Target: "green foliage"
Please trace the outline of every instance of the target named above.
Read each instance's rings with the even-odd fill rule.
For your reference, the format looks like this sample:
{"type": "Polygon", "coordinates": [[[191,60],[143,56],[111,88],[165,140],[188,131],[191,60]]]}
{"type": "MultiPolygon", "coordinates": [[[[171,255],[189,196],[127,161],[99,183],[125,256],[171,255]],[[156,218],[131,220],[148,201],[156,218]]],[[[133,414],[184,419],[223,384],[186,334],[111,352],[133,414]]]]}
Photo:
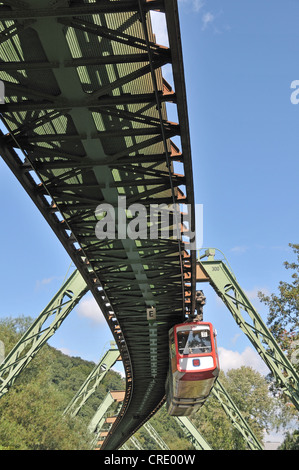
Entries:
{"type": "MultiPolygon", "coordinates": [[[[0,449],[27,450],[86,450],[91,448],[91,437],[87,430],[87,426],[108,390],[112,388],[124,389],[123,380],[119,374],[113,371],[108,372],[98,389],[87,402],[82,409],[82,413],[74,418],[62,416],[64,410],[96,364],[77,357],[69,357],[52,347],[45,345],[19,376],[10,390],[0,399],[0,449]]],[[[0,321],[0,337],[5,345],[6,355],[32,323],[32,319],[25,319],[21,317],[17,319],[5,319],[0,321]]]]}
{"type": "Polygon", "coordinates": [[[289,432],[287,433],[284,441],[279,448],[279,450],[299,450],[299,430],[297,430],[292,433],[289,432]]]}
{"type": "MultiPolygon", "coordinates": [[[[268,382],[261,374],[249,367],[242,367],[238,369],[232,369],[227,374],[221,373],[221,382],[258,439],[263,444],[264,429],[273,429],[284,422],[279,415],[280,407],[276,399],[269,395],[268,382]]],[[[210,395],[204,406],[191,415],[190,419],[200,433],[214,450],[244,450],[249,448],[241,433],[236,429],[220,403],[214,396],[210,395]]],[[[165,406],[154,415],[150,422],[171,450],[193,450],[193,445],[186,438],[182,429],[176,421],[167,414],[165,406]]],[[[146,432],[143,427],[135,436],[144,449],[157,449],[157,444],[146,432]]]]}
{"type": "MultiPolygon", "coordinates": [[[[78,357],[69,357],[46,344],[18,377],[10,391],[0,399],[0,449],[15,450],[83,450],[91,448],[91,439],[86,427],[109,390],[120,390],[125,388],[124,381],[119,374],[113,371],[108,372],[95,393],[89,399],[75,418],[61,416],[64,410],[94,367],[94,363],[85,361],[78,357]]],[[[264,377],[250,368],[243,367],[221,375],[221,381],[258,437],[261,441],[263,429],[272,426],[278,416],[274,400],[269,396],[267,383],[264,377]]],[[[235,429],[219,402],[211,395],[204,406],[191,417],[193,423],[213,449],[235,450],[248,448],[246,443],[239,432],[235,429]]],[[[165,407],[162,407],[150,421],[157,432],[171,450],[192,450],[193,446],[187,439],[182,429],[175,419],[167,414],[165,407]]],[[[33,321],[25,318],[0,320],[0,339],[5,343],[6,355],[33,321]]],[[[141,428],[135,435],[144,449],[159,449],[158,445],[145,429],[141,428]]],[[[134,449],[132,442],[127,441],[128,448],[134,449]]]]}
{"type": "Polygon", "coordinates": [[[299,372],[299,364],[298,355],[295,354],[294,347],[299,351],[299,263],[299,244],[289,244],[298,258],[295,262],[290,263],[286,261],[284,265],[287,270],[291,270],[291,274],[292,282],[288,282],[280,281],[278,287],[278,293],[267,296],[261,292],[258,294],[261,301],[266,304],[269,309],[268,322],[268,326],[282,348],[289,357],[299,372]]]}
{"type": "MultiPolygon", "coordinates": [[[[231,369],[225,376],[222,372],[220,378],[224,387],[259,441],[262,443],[264,429],[269,429],[277,424],[277,404],[275,399],[269,395],[268,384],[264,377],[256,371],[249,367],[242,366],[240,369],[231,369]]],[[[216,400],[214,396],[210,396],[206,403],[196,414],[192,416],[192,420],[197,428],[209,443],[214,450],[238,450],[247,449],[248,447],[242,436],[229,420],[220,403],[216,400]]]]}
{"type": "MultiPolygon", "coordinates": [[[[276,339],[282,349],[291,361],[294,368],[299,372],[299,244],[289,244],[296,256],[296,260],[290,263],[287,260],[284,264],[285,268],[291,272],[291,282],[280,281],[278,287],[278,292],[268,296],[259,291],[259,298],[269,308],[268,321],[268,325],[270,330],[276,339]]],[[[297,429],[293,434],[288,433],[284,442],[280,449],[299,449],[298,438],[299,432],[297,429]]],[[[284,398],[290,408],[289,412],[298,417],[298,413],[292,404],[288,403],[288,399],[284,398]]],[[[274,383],[271,388],[280,394],[274,383]]]]}

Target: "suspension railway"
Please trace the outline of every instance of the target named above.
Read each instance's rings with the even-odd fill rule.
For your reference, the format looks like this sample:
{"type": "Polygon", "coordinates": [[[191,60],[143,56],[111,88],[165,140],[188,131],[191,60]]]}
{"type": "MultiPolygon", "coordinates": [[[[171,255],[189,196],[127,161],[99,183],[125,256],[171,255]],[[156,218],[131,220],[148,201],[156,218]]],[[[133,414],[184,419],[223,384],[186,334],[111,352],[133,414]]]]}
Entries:
{"type": "MultiPolygon", "coordinates": [[[[173,0],[8,0],[0,2],[0,78],[5,88],[5,103],[0,105],[2,128],[0,135],[0,154],[46,220],[69,255],[77,269],[70,282],[75,296],[71,309],[87,291],[91,291],[103,313],[114,337],[126,374],[126,385],[121,408],[101,446],[103,450],[119,449],[165,402],[165,385],[168,369],[168,332],[175,325],[183,322],[194,314],[196,281],[209,281],[224,301],[238,323],[262,356],[294,403],[298,405],[298,377],[250,304],[244,298],[233,276],[208,253],[206,264],[196,259],[196,251],[191,249],[195,228],[193,177],[186,94],[177,2],[173,0]],[[177,207],[187,215],[188,224],[181,223],[181,213],[175,212],[165,227],[159,219],[156,223],[159,230],[179,230],[173,237],[123,236],[122,220],[116,216],[114,236],[101,239],[95,234],[99,219],[98,207],[107,204],[117,212],[120,198],[129,206],[139,204],[146,209],[146,226],[151,227],[150,208],[163,204],[177,207]],[[169,48],[158,44],[152,29],[151,11],[165,16],[168,34],[169,48]],[[165,65],[172,68],[173,86],[166,82],[162,72],[165,65]],[[241,307],[251,317],[252,326],[241,317],[241,307]],[[175,111],[176,122],[169,121],[168,107],[175,111]],[[209,268],[216,263],[220,276],[209,268]]],[[[53,306],[45,309],[46,317],[51,309],[68,312],[61,299],[70,292],[67,287],[63,293],[58,293],[53,306]]],[[[0,368],[0,372],[7,372],[9,360],[20,365],[12,353],[0,368]]],[[[40,326],[36,323],[32,330],[40,339],[40,326]]],[[[13,379],[2,380],[7,390],[13,379]]]]}
{"type": "MultiPolygon", "coordinates": [[[[104,202],[117,209],[118,198],[125,195],[127,206],[138,203],[149,209],[152,204],[186,204],[194,210],[192,167],[177,2],[136,0],[66,1],[8,0],[0,4],[0,39],[1,79],[5,86],[6,103],[1,106],[2,120],[8,131],[1,134],[1,155],[46,219],[69,254],[99,305],[110,327],[119,349],[126,374],[126,393],[122,410],[103,447],[107,449],[117,448],[163,404],[168,363],[168,346],[165,338],[171,326],[184,320],[186,306],[190,301],[195,284],[195,252],[189,253],[181,239],[141,239],[119,238],[99,240],[94,232],[97,223],[96,208],[104,202]],[[165,14],[169,36],[169,48],[157,44],[152,30],[150,15],[151,9],[165,14]],[[167,64],[172,65],[175,92],[163,78],[162,67],[167,64]],[[172,103],[177,109],[178,123],[168,121],[165,103],[172,103]],[[147,308],[156,308],[157,316],[153,327],[147,319],[147,308]],[[171,141],[175,136],[181,140],[181,149],[171,141]],[[175,162],[181,163],[182,173],[175,173],[175,162]],[[150,344],[149,327],[153,330],[154,344],[150,344]]],[[[192,231],[195,223],[192,212],[190,218],[192,231]]]]}

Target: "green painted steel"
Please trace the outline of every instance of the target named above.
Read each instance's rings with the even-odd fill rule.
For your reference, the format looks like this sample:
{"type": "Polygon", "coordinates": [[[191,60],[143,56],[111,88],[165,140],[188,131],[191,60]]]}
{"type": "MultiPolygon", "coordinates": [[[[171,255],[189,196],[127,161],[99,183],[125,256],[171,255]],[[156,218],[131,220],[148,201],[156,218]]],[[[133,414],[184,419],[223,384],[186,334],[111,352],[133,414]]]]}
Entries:
{"type": "MultiPolygon", "coordinates": [[[[0,54],[1,66],[0,77],[6,88],[5,104],[1,105],[1,118],[7,130],[0,135],[0,154],[47,221],[77,267],[104,314],[122,356],[127,384],[123,408],[105,444],[107,450],[121,447],[124,435],[132,435],[164,402],[168,357],[167,334],[171,326],[185,319],[186,307],[190,313],[194,310],[196,255],[180,238],[122,238],[121,221],[117,213],[119,198],[126,198],[127,207],[138,202],[145,207],[148,215],[152,205],[184,204],[183,211],[189,211],[191,232],[195,229],[193,181],[187,106],[177,4],[176,0],[159,1],[123,0],[45,1],[27,0],[23,2],[0,3],[0,54]],[[95,230],[102,217],[96,209],[103,203],[110,204],[116,212],[116,235],[103,240],[97,237],[95,230]],[[151,28],[150,9],[165,12],[170,48],[157,44],[151,28]],[[157,347],[149,342],[146,311],[150,307],[157,308],[157,347]],[[167,63],[173,68],[174,91],[162,76],[162,68],[167,63]],[[166,104],[171,102],[178,117],[178,123],[168,121],[166,104]],[[147,359],[155,347],[157,352],[156,368],[147,359]],[[171,139],[175,137],[180,143],[180,149],[171,139]],[[180,166],[180,174],[174,168],[178,162],[180,166]]],[[[168,229],[176,228],[181,236],[184,227],[170,219],[168,229]]]]}
{"type": "MultiPolygon", "coordinates": [[[[262,446],[254,434],[246,421],[245,421],[237,407],[218,379],[213,386],[212,393],[219,401],[227,415],[234,425],[242,435],[249,446],[251,450],[263,450],[262,446]]],[[[175,417],[176,421],[181,425],[187,437],[192,443],[197,450],[213,450],[196,428],[188,417],[175,417]]]]}
{"type": "Polygon", "coordinates": [[[57,330],[65,319],[84,296],[88,290],[85,282],[78,270],[75,270],[53,298],[16,345],[10,352],[0,366],[0,397],[7,393],[17,377],[21,372],[35,356],[41,348],[52,336],[57,330]]]}
{"type": "MultiPolygon", "coordinates": [[[[0,134],[0,154],[59,239],[82,276],[82,282],[92,293],[101,308],[117,344],[126,371],[126,393],[122,409],[103,446],[107,450],[118,448],[162,406],[165,400],[164,386],[168,369],[168,331],[175,324],[185,319],[185,312],[194,313],[196,253],[174,236],[169,239],[123,238],[121,218],[117,212],[115,237],[100,240],[96,233],[96,225],[103,220],[98,210],[99,205],[107,203],[117,211],[119,201],[125,198],[127,206],[138,202],[148,210],[153,205],[185,204],[189,204],[191,233],[195,226],[192,167],[182,52],[177,4],[176,0],[55,1],[11,0],[0,4],[0,78],[5,86],[5,104],[1,105],[1,118],[7,130],[0,134]],[[157,45],[151,28],[150,9],[165,12],[170,47],[157,45]],[[171,65],[174,79],[174,91],[162,76],[162,66],[171,65]],[[166,103],[172,103],[178,115],[178,123],[169,122],[166,103]],[[156,308],[156,319],[152,324],[147,317],[147,308],[156,308]],[[173,137],[180,139],[181,149],[171,141],[173,137]],[[180,163],[182,175],[176,172],[175,163],[180,163]]],[[[293,403],[298,407],[298,376],[280,349],[237,283],[233,274],[222,262],[216,262],[209,251],[209,261],[200,261],[211,282],[293,403]],[[248,313],[249,321],[244,321],[241,311],[248,313]]],[[[16,375],[33,356],[24,357],[22,347],[27,344],[28,336],[19,351],[12,352],[0,367],[2,395],[9,389],[16,375]]],[[[39,324],[33,332],[33,355],[43,343],[38,341],[44,336],[39,324]]],[[[184,230],[173,219],[166,228],[184,230]]],[[[51,335],[60,324],[60,318],[53,325],[51,335]]]]}
{"type": "Polygon", "coordinates": [[[80,388],[66,408],[63,414],[69,414],[72,416],[76,416],[79,412],[86,402],[96,390],[100,383],[111,368],[120,357],[119,352],[117,348],[110,348],[104,355],[100,361],[95,367],[80,388]]]}
{"type": "Polygon", "coordinates": [[[180,417],[174,417],[175,421],[176,420],[183,430],[186,436],[192,443],[196,450],[213,450],[210,446],[193,424],[189,419],[188,417],[182,416],[180,417]]]}
{"type": "Polygon", "coordinates": [[[144,450],[141,444],[135,436],[132,436],[131,439],[130,439],[133,444],[137,450],[144,450]]]}
{"type": "MultiPolygon", "coordinates": [[[[108,417],[108,411],[112,404],[116,402],[122,402],[124,397],[124,392],[120,391],[114,391],[110,390],[106,396],[99,406],[95,414],[91,420],[88,427],[88,431],[93,435],[92,448],[95,448],[97,445],[101,447],[102,443],[99,442],[101,433],[104,432],[108,433],[110,431],[111,427],[105,432],[103,428],[106,422],[106,418],[108,417]]],[[[117,416],[120,410],[118,408],[115,412],[115,416],[117,416]]]]}
{"type": "Polygon", "coordinates": [[[145,423],[144,427],[150,435],[156,442],[161,450],[169,450],[169,447],[159,435],[155,429],[150,423],[151,422],[146,422],[148,423],[145,423]]]}
{"type": "Polygon", "coordinates": [[[232,423],[238,430],[241,433],[251,450],[264,450],[261,444],[244,418],[236,405],[226,391],[224,387],[218,379],[214,385],[212,392],[221,404],[227,415],[230,419],[232,423]]]}
{"type": "Polygon", "coordinates": [[[208,277],[212,286],[232,314],[237,324],[249,339],[265,363],[273,374],[276,380],[278,385],[292,402],[298,410],[299,408],[299,377],[295,369],[282,350],[256,310],[253,306],[240,286],[229,266],[223,260],[215,260],[215,249],[209,249],[200,257],[198,262],[208,277]],[[208,260],[204,260],[207,256],[208,260]]]}
{"type": "Polygon", "coordinates": [[[110,407],[114,402],[114,398],[110,392],[108,392],[108,393],[104,399],[101,403],[92,419],[89,424],[88,428],[90,432],[95,433],[99,433],[100,432],[105,421],[105,415],[110,407]]]}

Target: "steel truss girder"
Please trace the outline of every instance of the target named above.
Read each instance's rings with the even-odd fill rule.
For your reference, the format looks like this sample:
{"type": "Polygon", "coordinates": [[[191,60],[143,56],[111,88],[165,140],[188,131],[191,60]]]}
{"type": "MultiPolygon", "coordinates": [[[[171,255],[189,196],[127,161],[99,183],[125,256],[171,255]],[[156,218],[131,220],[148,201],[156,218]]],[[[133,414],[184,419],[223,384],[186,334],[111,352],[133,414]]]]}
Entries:
{"type": "Polygon", "coordinates": [[[10,352],[0,366],[0,397],[7,393],[20,373],[29,363],[35,356],[44,344],[49,340],[65,319],[86,293],[88,289],[80,273],[76,270],[64,284],[16,345],[10,352]],[[52,321],[48,327],[44,325],[52,321]]]}
{"type": "MultiPolygon", "coordinates": [[[[9,82],[4,81],[5,85],[6,91],[12,90],[11,91],[22,96],[25,91],[30,96],[45,97],[44,101],[33,100],[29,99],[15,103],[9,103],[1,105],[2,112],[41,111],[39,110],[48,111],[52,110],[61,111],[67,111],[72,108],[86,108],[86,103],[83,101],[63,101],[55,100],[53,96],[39,94],[27,88],[20,88],[9,82]]],[[[87,104],[90,110],[101,110],[104,108],[111,106],[117,106],[133,104],[150,104],[151,106],[155,106],[155,95],[151,93],[137,94],[135,95],[127,93],[119,96],[104,96],[92,103],[87,104]]],[[[176,97],[175,93],[171,94],[164,94],[160,91],[159,102],[176,102],[176,97]]]]}
{"type": "MultiPolygon", "coordinates": [[[[81,274],[100,307],[105,317],[113,335],[118,344],[124,362],[128,356],[126,345],[119,332],[114,331],[118,325],[117,319],[109,306],[109,300],[105,294],[95,272],[86,265],[84,253],[82,249],[78,250],[75,246],[76,239],[66,222],[60,220],[52,210],[52,206],[44,196],[38,194],[38,185],[29,173],[23,170],[24,163],[14,150],[3,145],[1,137],[2,132],[0,130],[0,151],[2,157],[33,201],[60,241],[70,256],[75,265],[80,268],[79,270],[81,274]]],[[[128,389],[130,389],[131,375],[131,370],[126,367],[126,361],[124,365],[128,379],[128,389]]]]}
{"type": "Polygon", "coordinates": [[[299,377],[295,369],[284,353],[256,310],[249,300],[230,269],[223,261],[215,260],[215,249],[207,249],[197,262],[202,272],[196,280],[209,282],[219,296],[232,314],[233,318],[241,329],[249,339],[261,357],[272,373],[278,385],[295,406],[299,410],[299,377]],[[246,319],[242,315],[246,314],[246,319]],[[209,259],[204,260],[205,256],[209,259]]]}
{"type": "MultiPolygon", "coordinates": [[[[101,13],[133,12],[138,10],[138,3],[133,0],[124,0],[115,3],[107,0],[102,0],[91,4],[82,4],[79,6],[72,6],[65,7],[36,9],[32,10],[31,9],[9,10],[3,6],[0,7],[0,15],[2,20],[18,20],[44,18],[56,18],[69,17],[85,15],[91,15],[101,13]]],[[[157,0],[152,0],[143,6],[148,10],[155,9],[162,11],[164,2],[157,0]]],[[[17,5],[12,2],[10,0],[11,5],[17,5]]]]}
{"type": "Polygon", "coordinates": [[[138,450],[145,450],[142,447],[141,443],[138,440],[135,436],[132,436],[130,439],[133,444],[136,448],[138,450]]]}
{"type": "MultiPolygon", "coordinates": [[[[5,29],[6,22],[10,17],[14,21],[27,18],[35,20],[30,28],[20,32],[17,37],[20,54],[9,56],[14,63],[17,56],[27,64],[32,59],[32,46],[36,46],[37,53],[35,57],[42,67],[41,73],[50,79],[36,82],[36,72],[33,65],[29,64],[28,73],[20,74],[17,69],[9,71],[13,81],[18,83],[6,83],[6,93],[7,105],[28,106],[40,104],[40,108],[36,107],[29,112],[20,113],[3,108],[3,114],[12,134],[17,136],[16,141],[3,138],[1,152],[3,157],[28,192],[55,232],[77,266],[100,305],[119,346],[127,376],[127,391],[122,416],[125,416],[127,408],[136,401],[131,399],[131,392],[147,387],[144,380],[136,380],[133,387],[132,362],[136,358],[129,355],[130,347],[135,347],[136,337],[125,338],[119,327],[118,318],[122,314],[120,305],[114,312],[112,307],[105,307],[110,294],[117,300],[117,290],[106,285],[105,292],[100,290],[109,274],[103,273],[101,263],[88,264],[88,249],[91,243],[79,243],[76,232],[72,229],[71,220],[83,219],[95,207],[96,195],[88,193],[80,196],[79,200],[73,203],[65,196],[64,200],[59,199],[57,204],[51,193],[45,196],[33,182],[31,173],[33,169],[46,188],[48,179],[59,175],[60,181],[67,182],[65,174],[60,178],[60,171],[51,171],[51,160],[56,149],[60,164],[64,150],[70,163],[70,169],[74,169],[74,174],[68,177],[79,178],[78,169],[84,169],[84,163],[79,156],[95,157],[92,165],[85,168],[83,182],[91,181],[99,181],[98,202],[102,201],[101,183],[111,181],[112,169],[118,166],[120,171],[128,171],[123,167],[124,159],[133,164],[139,157],[139,152],[152,154],[156,151],[158,156],[149,163],[151,167],[165,166],[161,159],[163,137],[166,137],[168,146],[166,154],[171,152],[170,137],[181,132],[181,127],[170,127],[165,117],[161,122],[161,133],[143,141],[141,135],[135,138],[126,135],[121,143],[116,145],[113,139],[106,138],[104,143],[109,148],[102,152],[100,138],[99,145],[95,156],[95,139],[91,135],[94,130],[111,129],[118,126],[123,130],[123,120],[127,119],[129,128],[147,124],[149,116],[156,115],[156,107],[165,111],[164,101],[174,101],[179,108],[180,124],[183,124],[183,156],[178,157],[187,169],[188,179],[186,186],[189,202],[193,203],[193,189],[188,126],[181,53],[178,31],[179,27],[175,2],[148,2],[108,1],[82,3],[76,11],[73,3],[67,8],[58,6],[63,2],[56,2],[56,7],[30,10],[34,1],[28,0],[29,8],[22,10],[15,2],[11,2],[11,6],[17,9],[10,11],[6,8],[1,8],[1,19],[5,29]],[[129,67],[121,67],[110,66],[100,73],[101,79],[90,87],[79,77],[73,61],[76,55],[65,39],[66,27],[51,18],[73,19],[73,25],[69,31],[79,43],[83,55],[90,55],[83,50],[91,42],[95,43],[106,42],[102,50],[97,50],[99,56],[119,54],[120,49],[126,54],[135,53],[138,48],[143,55],[146,50],[149,59],[143,63],[138,61],[129,67]],[[145,25],[143,13],[151,9],[164,9],[164,4],[169,10],[169,29],[173,44],[171,53],[153,44],[153,38],[149,43],[145,39],[140,41],[137,36],[142,36],[139,19],[150,31],[149,22],[145,25]],[[90,26],[85,19],[88,13],[90,22],[108,24],[107,18],[92,18],[92,12],[100,13],[107,12],[110,19],[118,11],[131,11],[132,7],[134,12],[121,26],[113,20],[111,31],[101,29],[102,38],[108,33],[112,44],[118,43],[117,51],[113,51],[106,39],[99,41],[93,33],[86,31],[90,26]],[[129,106],[125,111],[138,110],[138,120],[143,112],[147,118],[142,123],[131,120],[118,109],[118,117],[113,116],[110,109],[111,126],[105,117],[104,127],[91,122],[103,104],[111,106],[129,106]],[[174,70],[176,94],[172,94],[170,88],[162,82],[160,68],[171,59],[174,70]],[[53,142],[36,142],[36,152],[33,158],[26,148],[31,136],[36,136],[37,140],[48,139],[40,136],[44,131],[51,135],[55,132],[61,136],[59,140],[55,133],[53,142]],[[152,93],[152,85],[148,86],[151,72],[160,77],[161,89],[156,93],[152,93]],[[14,150],[18,145],[18,137],[23,144],[27,160],[22,163],[14,150]],[[57,116],[47,105],[58,103],[62,112],[57,124],[57,116]],[[135,40],[122,34],[125,31],[137,32],[135,40]],[[45,156],[45,147],[40,147],[40,157],[37,155],[39,144],[49,147],[49,158],[45,156]],[[47,124],[46,129],[37,129],[38,119],[47,124]],[[46,163],[50,159],[49,166],[40,170],[37,165],[46,163]],[[50,70],[44,65],[47,59],[54,66],[50,70]],[[31,101],[16,104],[16,98],[31,101]],[[65,140],[61,135],[64,128],[66,133],[65,140]],[[51,112],[45,116],[45,108],[51,112]],[[59,62],[60,66],[58,69],[55,62],[59,62]],[[28,141],[24,140],[27,131],[28,141]],[[86,23],[81,24],[83,16],[86,23]],[[48,204],[48,197],[53,200],[48,204]],[[78,104],[84,106],[79,110],[78,104]],[[63,215],[63,220],[57,217],[63,215]],[[45,21],[48,27],[44,28],[45,21]]],[[[149,384],[154,387],[145,409],[130,407],[134,425],[142,422],[158,408],[164,391],[159,384],[149,384]]],[[[175,322],[175,316],[183,316],[185,301],[185,290],[181,295],[181,300],[170,294],[168,309],[171,313],[167,318],[165,300],[161,308],[168,322],[175,322]],[[179,300],[181,308],[176,308],[179,300]]],[[[166,202],[171,204],[172,198],[164,194],[152,192],[151,188],[143,193],[143,204],[166,202]]],[[[180,289],[179,275],[169,265],[159,280],[165,288],[172,286],[173,278],[180,289]]],[[[182,262],[181,279],[184,288],[190,278],[190,271],[195,269],[195,259],[192,253],[193,264],[188,267],[182,262]]],[[[94,80],[94,65],[80,65],[86,68],[85,72],[94,80]]],[[[180,193],[179,188],[175,187],[176,196],[175,201],[182,202],[188,200],[180,193]]],[[[134,315],[141,319],[145,311],[140,306],[139,310],[134,310],[134,315]]],[[[12,40],[5,52],[12,50],[16,53],[16,46],[12,40]]],[[[148,286],[154,283],[148,270],[142,274],[148,277],[148,286]]],[[[133,180],[129,193],[133,201],[135,189],[133,180]]],[[[122,439],[121,432],[126,425],[123,421],[116,439],[122,439]]],[[[119,278],[126,279],[126,269],[119,272],[119,278]]],[[[118,193],[116,187],[113,194],[111,190],[108,199],[118,193]]],[[[159,275],[159,268],[154,270],[154,276],[159,275]]],[[[137,396],[143,396],[143,391],[137,391],[137,396]]],[[[157,190],[161,191],[165,187],[160,184],[157,190]]],[[[0,77],[7,80],[7,72],[0,77]]],[[[173,160],[171,156],[168,161],[171,166],[173,160]]],[[[140,282],[141,294],[145,292],[140,282]]],[[[130,415],[125,423],[132,421],[130,415]]],[[[134,266],[130,272],[134,277],[134,266]]],[[[182,261],[178,255],[178,264],[182,261]]],[[[100,37],[99,28],[96,35],[100,37]]],[[[139,259],[141,268],[143,260],[139,259]]],[[[163,376],[164,370],[162,365],[161,370],[163,376]]],[[[19,67],[15,63],[11,67],[19,67]]],[[[129,255],[131,250],[125,249],[129,255]]],[[[159,340],[159,348],[163,346],[159,340]]]]}
{"type": "Polygon", "coordinates": [[[107,373],[115,363],[116,361],[120,359],[120,355],[117,348],[110,348],[104,355],[100,361],[93,370],[82,385],[71,401],[65,409],[63,414],[69,414],[72,416],[76,416],[86,402],[95,391],[107,373]]]}
{"type": "MultiPolygon", "coordinates": [[[[106,396],[102,402],[94,416],[91,421],[88,428],[90,432],[95,434],[94,443],[101,437],[107,437],[109,431],[104,431],[103,428],[104,425],[107,420],[106,416],[109,408],[115,401],[122,401],[119,397],[120,392],[116,392],[110,391],[106,396]]],[[[159,435],[153,426],[148,422],[144,424],[144,427],[150,436],[155,440],[159,447],[163,450],[169,450],[169,448],[162,438],[159,435]]],[[[143,450],[139,442],[135,436],[131,436],[130,439],[135,446],[140,450],[143,450]]],[[[102,446],[103,441],[99,441],[97,445],[102,446]]],[[[114,419],[111,421],[114,422],[114,419]]],[[[124,443],[123,449],[125,445],[124,443]]]]}
{"type": "Polygon", "coordinates": [[[182,416],[174,418],[181,427],[183,430],[186,436],[191,442],[197,451],[198,450],[213,450],[207,442],[195,427],[188,417],[182,416]]]}
{"type": "MultiPolygon", "coordinates": [[[[120,43],[125,45],[129,45],[137,49],[147,52],[147,44],[144,39],[127,34],[122,31],[116,31],[106,27],[102,25],[100,26],[89,22],[85,19],[74,19],[70,20],[58,18],[58,22],[63,24],[99,37],[103,37],[108,39],[111,41],[120,43]]],[[[150,49],[153,55],[162,54],[170,60],[170,52],[168,48],[164,46],[159,45],[154,42],[149,42],[150,49]]],[[[150,60],[147,53],[144,61],[147,62],[150,60]]],[[[70,65],[72,63],[67,61],[66,65],[70,65]]]]}
{"type": "MultiPolygon", "coordinates": [[[[118,350],[112,348],[107,351],[77,392],[65,410],[63,414],[71,414],[71,416],[76,416],[90,397],[95,391],[106,374],[113,366],[116,361],[120,358],[118,350]]],[[[231,420],[233,424],[242,435],[252,450],[263,450],[262,446],[245,420],[237,407],[218,379],[212,390],[213,395],[219,401],[227,415],[231,420]]],[[[97,410],[89,425],[89,431],[96,434],[95,440],[98,438],[105,422],[105,416],[109,408],[119,397],[114,392],[109,392],[97,410]]],[[[194,446],[196,450],[212,450],[210,446],[193,424],[187,417],[175,417],[176,420],[183,430],[186,436],[194,446]]],[[[170,450],[167,445],[149,422],[144,423],[144,427],[150,435],[157,443],[162,450],[170,450]]],[[[152,328],[156,328],[154,324],[151,324],[152,328]]],[[[110,422],[113,423],[115,418],[110,422]]]]}
{"type": "Polygon", "coordinates": [[[115,402],[122,403],[124,399],[125,395],[125,391],[109,391],[99,406],[95,414],[91,420],[89,424],[88,429],[90,433],[94,434],[94,441],[96,441],[100,435],[101,431],[106,419],[105,416],[107,412],[111,405],[115,402]]]}
{"type": "Polygon", "coordinates": [[[148,422],[144,424],[144,427],[151,437],[155,440],[159,447],[163,450],[169,450],[169,447],[159,435],[153,426],[148,422]]]}

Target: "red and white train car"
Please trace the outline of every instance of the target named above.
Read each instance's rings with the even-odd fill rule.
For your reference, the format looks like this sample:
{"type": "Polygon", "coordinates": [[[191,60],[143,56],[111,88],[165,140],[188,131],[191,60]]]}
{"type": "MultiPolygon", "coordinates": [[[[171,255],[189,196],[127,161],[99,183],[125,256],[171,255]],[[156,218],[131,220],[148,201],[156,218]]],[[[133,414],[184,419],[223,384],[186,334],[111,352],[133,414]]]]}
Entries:
{"type": "Polygon", "coordinates": [[[220,368],[217,350],[216,337],[216,332],[211,323],[205,322],[195,321],[176,325],[169,332],[169,342],[170,364],[168,376],[166,384],[167,409],[169,414],[175,416],[187,416],[194,410],[202,406],[209,395],[214,383],[218,376],[220,368]]]}

